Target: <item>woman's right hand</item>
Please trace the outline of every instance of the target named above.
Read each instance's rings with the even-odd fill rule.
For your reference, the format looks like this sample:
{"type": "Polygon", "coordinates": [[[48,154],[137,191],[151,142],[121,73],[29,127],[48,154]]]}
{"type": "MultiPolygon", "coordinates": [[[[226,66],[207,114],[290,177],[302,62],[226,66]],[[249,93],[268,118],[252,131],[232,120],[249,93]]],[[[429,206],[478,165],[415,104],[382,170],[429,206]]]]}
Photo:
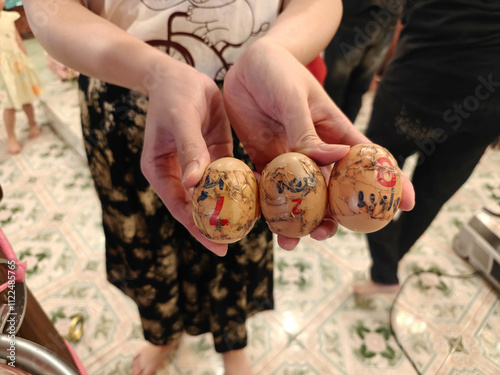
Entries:
{"type": "Polygon", "coordinates": [[[230,127],[224,107],[222,95],[216,84],[207,76],[184,64],[169,62],[168,71],[157,70],[157,76],[151,81],[159,83],[149,89],[149,103],[141,165],[143,173],[173,216],[189,230],[191,234],[209,250],[222,257],[227,251],[227,245],[214,243],[203,236],[196,227],[193,219],[191,199],[193,188],[200,180],[208,164],[212,161],[225,156],[232,156],[232,139],[230,127]]]}
{"type": "Polygon", "coordinates": [[[55,1],[51,0],[24,0],[23,4],[32,29],[37,39],[51,56],[63,64],[87,76],[97,78],[105,82],[141,92],[150,96],[141,166],[144,174],[173,216],[180,222],[204,245],[216,254],[224,255],[228,246],[214,243],[203,237],[195,226],[191,211],[191,194],[193,186],[198,182],[210,160],[232,155],[232,137],[220,90],[211,79],[131,35],[87,8],[80,0],[55,1]]]}

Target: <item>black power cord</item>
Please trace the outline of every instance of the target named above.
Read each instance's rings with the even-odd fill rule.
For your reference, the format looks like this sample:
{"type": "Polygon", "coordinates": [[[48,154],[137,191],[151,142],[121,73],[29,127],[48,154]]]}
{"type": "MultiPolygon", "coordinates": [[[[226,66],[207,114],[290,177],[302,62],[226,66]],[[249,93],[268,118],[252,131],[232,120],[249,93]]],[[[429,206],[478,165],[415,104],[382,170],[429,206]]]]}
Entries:
{"type": "Polygon", "coordinates": [[[417,375],[423,375],[418,368],[416,364],[403,346],[399,340],[395,331],[392,324],[393,320],[393,314],[396,303],[399,297],[403,291],[405,286],[409,281],[411,279],[422,274],[434,274],[440,277],[445,277],[457,279],[467,279],[476,277],[481,274],[477,271],[470,274],[458,275],[454,275],[448,274],[432,271],[419,271],[409,275],[404,281],[401,285],[399,292],[397,293],[393,302],[391,305],[389,315],[389,325],[391,333],[395,339],[396,342],[399,347],[412,366],[415,370],[417,375]]]}

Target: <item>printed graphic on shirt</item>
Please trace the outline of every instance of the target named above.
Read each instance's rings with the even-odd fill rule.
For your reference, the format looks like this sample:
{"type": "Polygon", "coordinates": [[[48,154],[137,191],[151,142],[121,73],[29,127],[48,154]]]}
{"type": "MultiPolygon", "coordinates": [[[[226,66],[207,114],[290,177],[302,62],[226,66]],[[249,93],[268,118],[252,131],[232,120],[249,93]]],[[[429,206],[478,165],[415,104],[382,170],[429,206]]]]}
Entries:
{"type": "MultiPolygon", "coordinates": [[[[256,2],[255,0],[140,0],[149,10],[157,12],[168,13],[166,20],[166,31],[163,37],[144,40],[149,44],[156,47],[175,58],[188,64],[207,74],[216,80],[222,80],[239,53],[239,49],[253,38],[261,36],[270,26],[277,13],[277,4],[273,15],[264,19],[256,17],[254,6],[256,2]],[[172,13],[167,11],[175,9],[172,13]]],[[[279,5],[279,0],[274,2],[279,5]]]]}

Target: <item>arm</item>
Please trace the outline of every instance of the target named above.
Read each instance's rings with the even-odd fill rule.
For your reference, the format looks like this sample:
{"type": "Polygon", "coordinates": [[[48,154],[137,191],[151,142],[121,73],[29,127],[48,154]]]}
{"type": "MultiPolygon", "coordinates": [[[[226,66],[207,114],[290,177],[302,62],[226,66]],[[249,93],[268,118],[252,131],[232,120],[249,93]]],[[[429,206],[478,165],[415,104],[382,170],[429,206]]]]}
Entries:
{"type": "Polygon", "coordinates": [[[155,68],[159,73],[166,73],[175,65],[160,52],[127,33],[89,10],[77,0],[59,0],[55,1],[45,0],[26,0],[24,5],[30,26],[37,39],[54,59],[88,76],[94,77],[116,85],[132,89],[148,94],[154,85],[154,80],[162,77],[152,77],[155,68]]]}
{"type": "Polygon", "coordinates": [[[304,65],[312,61],[318,54],[324,50],[336,32],[342,17],[342,0],[284,0],[283,5],[283,10],[271,28],[264,37],[267,41],[277,46],[283,47],[304,65]]]}
{"type": "Polygon", "coordinates": [[[233,154],[230,128],[224,109],[222,96],[219,89],[211,79],[185,64],[179,62],[127,33],[89,10],[76,0],[25,0],[24,4],[30,25],[35,35],[50,55],[62,63],[86,75],[98,78],[107,82],[142,92],[149,96],[149,103],[141,165],[144,174],[174,217],[184,225],[207,248],[220,255],[227,251],[227,245],[216,244],[206,239],[195,227],[191,211],[192,188],[200,179],[210,160],[233,154]]]}
{"type": "MultiPolygon", "coordinates": [[[[287,0],[283,11],[265,36],[253,43],[240,57],[227,74],[224,85],[224,96],[226,109],[232,125],[259,172],[275,157],[282,153],[292,151],[306,154],[322,166],[328,166],[345,156],[350,145],[370,141],[359,132],[332,101],[317,81],[304,66],[321,52],[330,40],[337,28],[341,18],[342,9],[340,0],[287,0]]],[[[310,235],[316,239],[324,239],[336,233],[337,225],[330,216],[310,235]]],[[[401,209],[410,208],[413,204],[413,190],[408,180],[401,209]]],[[[299,240],[278,236],[279,245],[286,249],[293,249],[299,240]]]]}
{"type": "Polygon", "coordinates": [[[27,51],[23,42],[22,38],[17,29],[16,28],[15,35],[16,41],[18,45],[22,52],[23,51],[27,56],[27,51]]]}

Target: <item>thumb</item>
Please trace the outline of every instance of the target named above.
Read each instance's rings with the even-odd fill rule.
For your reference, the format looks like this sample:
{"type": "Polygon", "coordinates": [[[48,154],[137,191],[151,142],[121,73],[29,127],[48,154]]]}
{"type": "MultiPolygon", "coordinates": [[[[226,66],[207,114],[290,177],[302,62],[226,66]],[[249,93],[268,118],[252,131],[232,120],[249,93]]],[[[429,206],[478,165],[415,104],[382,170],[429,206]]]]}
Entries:
{"type": "Polygon", "coordinates": [[[176,142],[179,163],[182,171],[182,183],[184,187],[189,188],[197,184],[202,177],[206,167],[210,162],[210,156],[201,130],[197,129],[193,129],[192,125],[187,124],[183,124],[177,128],[177,131],[173,134],[176,142]]]}
{"type": "Polygon", "coordinates": [[[351,146],[346,145],[325,143],[318,135],[316,131],[315,126],[311,118],[309,108],[305,108],[299,112],[294,116],[289,118],[287,124],[285,124],[287,139],[292,151],[303,153],[311,158],[321,165],[327,165],[335,162],[346,156],[351,146]]]}

